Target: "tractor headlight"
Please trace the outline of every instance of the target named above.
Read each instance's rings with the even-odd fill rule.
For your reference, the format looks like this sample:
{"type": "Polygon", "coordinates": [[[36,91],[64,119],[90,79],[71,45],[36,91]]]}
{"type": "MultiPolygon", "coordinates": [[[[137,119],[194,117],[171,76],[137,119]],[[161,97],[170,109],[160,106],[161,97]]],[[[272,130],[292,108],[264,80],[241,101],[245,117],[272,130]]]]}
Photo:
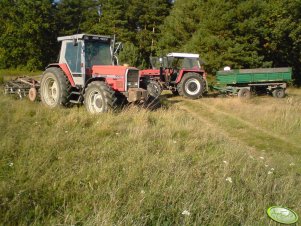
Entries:
{"type": "Polygon", "coordinates": [[[127,84],[129,87],[138,86],[138,82],[127,82],[127,84]]]}

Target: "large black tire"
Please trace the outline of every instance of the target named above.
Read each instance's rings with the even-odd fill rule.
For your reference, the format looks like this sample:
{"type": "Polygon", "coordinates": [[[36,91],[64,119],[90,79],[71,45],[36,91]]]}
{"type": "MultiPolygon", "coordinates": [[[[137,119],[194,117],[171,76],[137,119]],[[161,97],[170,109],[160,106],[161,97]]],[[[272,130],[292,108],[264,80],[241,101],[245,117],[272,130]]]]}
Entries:
{"type": "Polygon", "coordinates": [[[41,99],[42,103],[51,108],[57,107],[60,106],[68,106],[69,104],[68,95],[69,97],[69,91],[71,86],[69,80],[61,69],[56,67],[51,67],[46,69],[42,76],[40,86],[40,91],[41,99]]]}
{"type": "Polygon", "coordinates": [[[285,89],[281,88],[279,88],[272,91],[272,93],[273,97],[278,98],[284,98],[285,96],[285,89]]]}
{"type": "Polygon", "coordinates": [[[149,95],[155,98],[159,97],[162,91],[162,88],[160,84],[156,81],[150,80],[147,85],[147,90],[149,94],[149,95]]]}
{"type": "Polygon", "coordinates": [[[84,97],[84,104],[88,112],[92,113],[93,114],[98,113],[102,113],[107,112],[111,110],[115,110],[117,106],[117,99],[114,91],[105,82],[101,81],[93,81],[86,87],[84,97]]]}
{"type": "Polygon", "coordinates": [[[239,90],[238,95],[239,98],[246,98],[247,99],[251,97],[251,93],[249,89],[247,88],[243,88],[239,90]]]}
{"type": "Polygon", "coordinates": [[[192,99],[196,99],[203,95],[204,89],[204,84],[205,84],[203,79],[199,74],[190,72],[191,73],[186,73],[183,77],[180,82],[177,86],[177,88],[179,95],[192,99]]]}

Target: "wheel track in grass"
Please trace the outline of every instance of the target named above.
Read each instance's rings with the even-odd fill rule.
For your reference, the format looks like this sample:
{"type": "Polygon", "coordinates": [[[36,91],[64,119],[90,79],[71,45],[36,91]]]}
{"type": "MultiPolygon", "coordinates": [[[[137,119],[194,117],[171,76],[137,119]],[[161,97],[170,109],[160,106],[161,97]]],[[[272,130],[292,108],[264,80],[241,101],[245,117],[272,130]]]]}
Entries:
{"type": "Polygon", "coordinates": [[[200,116],[200,115],[192,110],[181,104],[180,104],[176,107],[180,110],[190,115],[198,121],[204,124],[210,129],[217,133],[227,140],[230,144],[235,145],[239,145],[243,147],[244,147],[244,152],[250,156],[250,158],[253,158],[259,155],[258,151],[255,148],[251,146],[247,143],[241,140],[236,137],[232,136],[229,132],[220,127],[214,123],[213,123],[205,117],[200,116]]]}
{"type": "Polygon", "coordinates": [[[212,127],[216,128],[223,134],[235,139],[241,143],[243,143],[249,147],[254,147],[258,150],[266,150],[271,153],[277,152],[281,153],[281,152],[295,155],[301,152],[301,147],[289,141],[284,138],[271,133],[260,127],[256,126],[249,122],[237,116],[233,116],[228,113],[220,111],[220,110],[199,101],[193,100],[182,99],[177,105],[180,109],[184,110],[193,116],[199,119],[212,127]]]}
{"type": "MultiPolygon", "coordinates": [[[[218,107],[213,107],[200,101],[197,101],[200,105],[205,106],[212,111],[214,111],[220,114],[222,114],[234,120],[236,120],[243,124],[247,125],[248,127],[261,132],[262,133],[274,138],[275,139],[281,140],[286,143],[288,143],[293,146],[301,150],[301,148],[300,144],[298,144],[292,141],[289,141],[282,136],[276,133],[272,133],[268,130],[261,127],[255,125],[251,122],[237,115],[233,115],[230,113],[226,111],[223,111],[217,108],[218,107]]],[[[191,100],[188,101],[191,102],[191,100]]]]}

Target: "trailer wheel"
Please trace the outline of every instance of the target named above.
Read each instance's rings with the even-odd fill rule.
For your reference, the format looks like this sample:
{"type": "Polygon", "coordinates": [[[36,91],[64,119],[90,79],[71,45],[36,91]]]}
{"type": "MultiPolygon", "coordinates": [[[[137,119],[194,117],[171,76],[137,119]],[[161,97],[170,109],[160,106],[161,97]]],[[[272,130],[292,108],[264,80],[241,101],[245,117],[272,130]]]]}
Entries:
{"type": "Polygon", "coordinates": [[[279,98],[284,98],[285,96],[285,89],[281,88],[282,89],[277,89],[273,90],[272,95],[274,96],[272,97],[279,98]]]}
{"type": "Polygon", "coordinates": [[[29,100],[33,102],[37,100],[37,94],[38,96],[37,89],[34,87],[30,88],[29,91],[28,96],[29,100]]]}
{"type": "Polygon", "coordinates": [[[202,77],[199,74],[195,73],[186,73],[179,84],[177,85],[177,89],[179,93],[179,95],[184,96],[191,99],[195,99],[199,98],[202,94],[204,90],[204,81],[202,77]]]}
{"type": "Polygon", "coordinates": [[[64,73],[60,68],[52,67],[46,69],[42,76],[40,87],[41,97],[42,102],[46,105],[51,108],[57,107],[62,105],[64,106],[68,106],[69,102],[68,98],[69,92],[70,84],[67,78],[64,73]]]}
{"type": "Polygon", "coordinates": [[[251,93],[249,89],[245,88],[243,88],[239,90],[238,95],[239,98],[250,98],[251,97],[251,93]]]}
{"type": "Polygon", "coordinates": [[[117,103],[117,99],[115,95],[115,93],[105,82],[101,81],[94,81],[89,84],[85,90],[84,99],[84,104],[88,112],[94,114],[108,112],[109,110],[113,110],[116,109],[117,103]]]}
{"type": "Polygon", "coordinates": [[[154,81],[151,80],[147,85],[147,90],[149,94],[150,95],[156,98],[159,97],[162,91],[161,85],[158,82],[154,81]]]}

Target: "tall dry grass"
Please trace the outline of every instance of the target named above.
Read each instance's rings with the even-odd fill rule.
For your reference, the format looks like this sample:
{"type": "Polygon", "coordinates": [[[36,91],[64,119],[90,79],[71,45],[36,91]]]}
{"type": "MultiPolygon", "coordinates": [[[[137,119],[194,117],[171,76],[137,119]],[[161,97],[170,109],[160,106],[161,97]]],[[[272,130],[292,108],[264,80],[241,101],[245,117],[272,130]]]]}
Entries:
{"type": "Polygon", "coordinates": [[[288,96],[283,99],[278,99],[270,97],[255,97],[249,100],[241,100],[237,98],[205,98],[188,104],[202,115],[209,119],[214,123],[218,124],[226,130],[231,131],[237,131],[234,135],[239,137],[241,132],[241,134],[248,133],[247,136],[252,137],[258,136],[258,139],[266,140],[271,139],[267,143],[267,145],[274,146],[270,143],[280,141],[283,143],[287,143],[289,147],[283,150],[283,152],[300,152],[301,146],[300,140],[301,134],[301,94],[299,90],[295,89],[289,91],[288,96]]]}
{"type": "Polygon", "coordinates": [[[238,116],[247,121],[257,126],[262,127],[270,132],[284,137],[290,141],[292,141],[301,145],[300,141],[301,133],[301,100],[299,96],[289,96],[285,99],[265,98],[256,98],[248,102],[235,101],[228,105],[227,101],[223,103],[217,103],[217,106],[226,111],[234,116],[238,116]]]}
{"type": "MultiPolygon", "coordinates": [[[[199,225],[272,225],[265,212],[270,205],[285,205],[300,213],[301,199],[299,188],[301,180],[299,172],[300,161],[280,162],[276,160],[284,155],[277,151],[273,156],[231,135],[227,130],[228,124],[215,123],[205,115],[199,116],[197,111],[211,113],[206,107],[210,100],[205,99],[197,101],[190,106],[191,111],[180,107],[188,104],[182,98],[171,99],[169,108],[151,112],[133,107],[128,108],[121,112],[104,114],[95,116],[89,115],[83,108],[61,109],[50,110],[37,103],[26,101],[18,101],[0,95],[0,221],[5,225],[59,225],[199,225]],[[204,101],[203,106],[199,102],[204,101]]],[[[225,107],[222,101],[212,100],[216,109],[225,107]]],[[[229,104],[236,105],[235,101],[229,99],[229,104]]],[[[263,109],[267,107],[264,103],[260,103],[263,109]]]]}

